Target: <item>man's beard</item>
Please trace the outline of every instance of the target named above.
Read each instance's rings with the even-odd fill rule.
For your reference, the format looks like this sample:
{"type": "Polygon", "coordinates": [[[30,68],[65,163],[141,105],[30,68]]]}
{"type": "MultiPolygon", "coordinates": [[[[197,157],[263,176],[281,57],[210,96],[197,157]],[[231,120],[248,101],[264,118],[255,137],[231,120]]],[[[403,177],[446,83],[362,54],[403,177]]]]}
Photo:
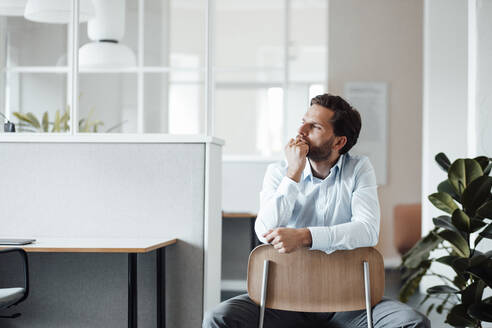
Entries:
{"type": "Polygon", "coordinates": [[[315,162],[319,162],[328,160],[331,157],[332,153],[332,148],[334,141],[335,136],[332,136],[331,138],[320,146],[319,147],[315,146],[310,146],[309,150],[306,157],[315,162]]]}

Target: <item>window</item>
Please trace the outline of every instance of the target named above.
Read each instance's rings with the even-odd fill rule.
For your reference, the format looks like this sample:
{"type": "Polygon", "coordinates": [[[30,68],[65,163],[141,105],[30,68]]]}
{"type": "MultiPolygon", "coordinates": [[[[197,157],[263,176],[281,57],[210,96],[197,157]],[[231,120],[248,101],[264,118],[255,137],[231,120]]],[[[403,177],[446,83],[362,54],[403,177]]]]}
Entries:
{"type": "Polygon", "coordinates": [[[233,159],[239,156],[275,158],[281,156],[285,144],[289,138],[295,136],[300,120],[309,105],[310,97],[323,92],[326,87],[327,75],[327,34],[328,2],[324,0],[278,0],[264,1],[216,0],[216,8],[215,109],[215,135],[225,139],[224,153],[226,159],[233,159]]]}
{"type": "Polygon", "coordinates": [[[114,133],[212,134],[226,139],[225,154],[274,157],[279,155],[287,138],[295,133],[299,119],[308,106],[309,98],[326,87],[327,65],[327,0],[213,0],[78,0],[80,14],[77,37],[73,40],[72,8],[68,6],[64,23],[35,22],[22,16],[0,16],[0,111],[17,124],[18,132],[51,132],[72,134],[101,132],[114,133]],[[73,60],[78,60],[78,70],[73,69],[73,60]],[[210,14],[206,7],[211,4],[214,9],[210,14]],[[207,62],[207,53],[213,57],[207,62]],[[75,118],[72,129],[71,116],[75,118]]]}

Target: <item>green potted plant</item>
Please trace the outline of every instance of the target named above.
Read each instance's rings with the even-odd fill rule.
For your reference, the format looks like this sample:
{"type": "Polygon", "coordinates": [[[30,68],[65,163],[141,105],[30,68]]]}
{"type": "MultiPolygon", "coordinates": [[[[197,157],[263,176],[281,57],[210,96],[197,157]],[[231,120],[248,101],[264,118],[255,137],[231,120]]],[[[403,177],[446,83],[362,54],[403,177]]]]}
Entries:
{"type": "Polygon", "coordinates": [[[403,284],[400,290],[400,300],[406,302],[417,289],[424,275],[438,277],[443,283],[427,289],[425,297],[421,304],[427,301],[431,303],[426,313],[428,314],[434,309],[439,313],[447,312],[446,323],[456,327],[482,327],[482,321],[492,322],[492,297],[484,297],[484,291],[486,287],[492,288],[492,249],[480,250],[476,249],[484,239],[492,239],[492,178],[490,174],[492,166],[492,159],[484,156],[474,158],[458,159],[451,163],[445,154],[439,153],[435,158],[440,167],[447,172],[447,179],[439,184],[436,192],[427,197],[434,206],[443,211],[444,215],[433,218],[434,228],[402,257],[403,284]],[[431,265],[436,262],[451,268],[452,277],[434,271],[431,265]]]}
{"type": "MultiPolygon", "coordinates": [[[[19,127],[19,132],[67,132],[71,129],[69,124],[70,116],[70,112],[68,106],[62,114],[59,109],[56,111],[54,120],[51,122],[49,119],[49,115],[47,111],[43,114],[41,121],[31,112],[25,114],[18,112],[14,112],[13,114],[19,121],[18,125],[19,127]]],[[[78,123],[78,132],[91,132],[95,133],[99,132],[99,127],[104,125],[103,121],[91,119],[93,113],[92,109],[86,118],[81,118],[78,123]]],[[[109,128],[104,132],[109,133],[123,125],[127,121],[124,121],[109,128]]]]}

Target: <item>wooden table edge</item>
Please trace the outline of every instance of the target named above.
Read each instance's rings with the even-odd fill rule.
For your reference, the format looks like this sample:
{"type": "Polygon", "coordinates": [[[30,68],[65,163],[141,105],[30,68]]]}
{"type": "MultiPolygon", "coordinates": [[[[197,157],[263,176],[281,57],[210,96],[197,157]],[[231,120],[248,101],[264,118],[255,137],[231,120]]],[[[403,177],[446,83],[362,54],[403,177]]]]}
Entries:
{"type": "Polygon", "coordinates": [[[4,245],[0,246],[0,250],[8,248],[20,248],[24,249],[27,253],[40,253],[44,252],[55,253],[146,253],[154,250],[172,245],[177,243],[177,239],[172,239],[144,248],[107,248],[103,247],[99,248],[88,248],[66,247],[62,248],[52,247],[30,247],[30,245],[4,245]]]}
{"type": "Polygon", "coordinates": [[[246,212],[223,212],[222,215],[223,218],[256,218],[257,216],[257,214],[246,212]]]}

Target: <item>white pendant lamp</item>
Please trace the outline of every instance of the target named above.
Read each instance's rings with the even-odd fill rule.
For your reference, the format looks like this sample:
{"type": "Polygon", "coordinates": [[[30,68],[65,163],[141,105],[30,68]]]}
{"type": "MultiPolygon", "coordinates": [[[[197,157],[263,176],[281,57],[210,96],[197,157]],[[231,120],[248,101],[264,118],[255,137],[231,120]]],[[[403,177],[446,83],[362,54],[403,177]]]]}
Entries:
{"type": "Polygon", "coordinates": [[[136,58],[134,52],[127,46],[118,42],[123,38],[125,26],[125,22],[126,0],[93,0],[97,17],[88,22],[88,36],[93,41],[82,46],[79,51],[79,65],[81,69],[86,68],[126,68],[136,66],[136,58]]]}
{"type": "MultiPolygon", "coordinates": [[[[71,22],[73,14],[72,13],[72,0],[27,0],[24,15],[26,19],[37,22],[48,23],[67,23],[71,22]]],[[[85,22],[94,17],[95,15],[92,0],[80,0],[79,5],[79,22],[85,22]]]]}
{"type": "Polygon", "coordinates": [[[0,0],[0,16],[23,16],[27,0],[0,0]]]}

